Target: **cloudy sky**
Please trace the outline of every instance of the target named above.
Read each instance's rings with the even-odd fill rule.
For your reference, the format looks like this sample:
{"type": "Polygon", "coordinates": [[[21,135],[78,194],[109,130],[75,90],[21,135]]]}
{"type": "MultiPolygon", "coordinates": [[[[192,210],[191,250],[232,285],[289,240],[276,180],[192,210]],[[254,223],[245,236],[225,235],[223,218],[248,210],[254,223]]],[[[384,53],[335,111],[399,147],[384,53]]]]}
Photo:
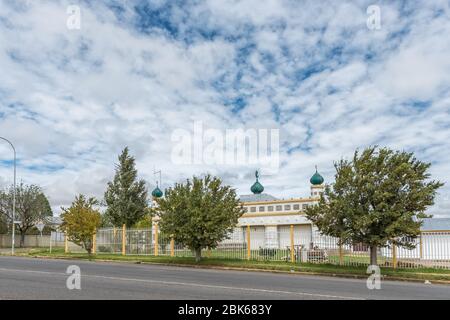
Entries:
{"type": "MultiPolygon", "coordinates": [[[[38,1],[0,0],[0,135],[14,141],[18,154],[18,179],[41,185],[49,197],[56,214],[79,192],[102,198],[107,181],[112,178],[118,153],[127,145],[136,158],[139,174],[152,190],[155,183],[154,168],[163,170],[163,187],[204,171],[220,175],[241,194],[249,194],[255,165],[175,165],[172,160],[174,129],[192,130],[194,122],[202,121],[204,127],[223,131],[230,129],[280,129],[280,166],[277,174],[262,174],[261,179],[267,193],[283,198],[305,196],[309,193],[309,180],[316,164],[328,183],[334,178],[333,160],[351,156],[355,149],[375,144],[415,152],[419,159],[433,164],[431,170],[432,176],[448,184],[441,190],[432,212],[437,216],[450,217],[450,169],[450,10],[448,1],[378,1],[381,15],[380,30],[370,30],[367,25],[369,1],[210,0],[206,1],[38,1]],[[77,5],[81,11],[80,29],[67,28],[69,5],[77,5]]],[[[12,182],[11,152],[6,143],[0,143],[0,184],[4,186],[12,182]]]]}

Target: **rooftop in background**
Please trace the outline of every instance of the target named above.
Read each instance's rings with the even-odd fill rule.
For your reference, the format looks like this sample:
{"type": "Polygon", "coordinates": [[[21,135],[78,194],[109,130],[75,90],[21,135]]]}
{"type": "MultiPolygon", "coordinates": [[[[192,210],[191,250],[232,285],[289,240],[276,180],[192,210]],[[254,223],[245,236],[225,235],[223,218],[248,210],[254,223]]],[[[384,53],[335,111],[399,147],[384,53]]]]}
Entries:
{"type": "Polygon", "coordinates": [[[255,202],[268,201],[279,200],[279,199],[269,194],[263,193],[259,194],[241,195],[240,197],[240,201],[243,202],[255,202]]]}
{"type": "Polygon", "coordinates": [[[450,218],[427,218],[423,220],[423,224],[421,228],[421,230],[426,231],[449,230],[450,230],[450,218]]]}

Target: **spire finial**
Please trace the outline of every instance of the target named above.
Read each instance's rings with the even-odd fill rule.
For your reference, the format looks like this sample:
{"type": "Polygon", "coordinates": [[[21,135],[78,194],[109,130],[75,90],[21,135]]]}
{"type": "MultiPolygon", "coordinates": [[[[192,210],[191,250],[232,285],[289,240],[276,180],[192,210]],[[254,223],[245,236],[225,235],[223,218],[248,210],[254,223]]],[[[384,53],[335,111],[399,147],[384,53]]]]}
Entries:
{"type": "Polygon", "coordinates": [[[157,171],[154,170],[154,174],[155,176],[158,172],[159,174],[159,180],[156,180],[156,187],[152,192],[152,196],[155,198],[159,198],[163,196],[163,193],[159,187],[159,183],[161,182],[161,170],[157,171]]]}
{"type": "Polygon", "coordinates": [[[259,178],[260,174],[258,170],[255,171],[256,182],[252,185],[251,190],[254,194],[259,194],[263,192],[264,191],[264,187],[259,183],[259,178]]]}

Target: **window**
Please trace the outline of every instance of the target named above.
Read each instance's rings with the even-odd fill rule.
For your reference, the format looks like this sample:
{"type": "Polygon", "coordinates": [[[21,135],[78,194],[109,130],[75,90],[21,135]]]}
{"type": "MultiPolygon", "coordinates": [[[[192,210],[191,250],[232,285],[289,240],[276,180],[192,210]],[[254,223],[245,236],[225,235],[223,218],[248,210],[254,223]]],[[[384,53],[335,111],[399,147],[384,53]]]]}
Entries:
{"type": "Polygon", "coordinates": [[[248,207],[244,207],[244,212],[248,212],[248,207]]]}
{"type": "Polygon", "coordinates": [[[300,205],[298,204],[294,204],[293,206],[293,210],[300,210],[300,205]]]}
{"type": "Polygon", "coordinates": [[[284,210],[288,211],[286,210],[291,210],[291,205],[285,205],[284,208],[284,210]]]}
{"type": "Polygon", "coordinates": [[[308,204],[303,204],[302,208],[304,211],[307,207],[308,209],[308,204]]]}
{"type": "Polygon", "coordinates": [[[272,206],[268,206],[268,211],[274,211],[274,207],[272,206]]]}
{"type": "Polygon", "coordinates": [[[265,207],[264,206],[260,206],[259,208],[259,212],[264,212],[265,211],[265,207]]]}
{"type": "Polygon", "coordinates": [[[250,207],[250,212],[256,212],[256,207],[250,207]]]}
{"type": "Polygon", "coordinates": [[[276,207],[276,211],[282,211],[282,206],[281,205],[277,205],[276,207]]]}

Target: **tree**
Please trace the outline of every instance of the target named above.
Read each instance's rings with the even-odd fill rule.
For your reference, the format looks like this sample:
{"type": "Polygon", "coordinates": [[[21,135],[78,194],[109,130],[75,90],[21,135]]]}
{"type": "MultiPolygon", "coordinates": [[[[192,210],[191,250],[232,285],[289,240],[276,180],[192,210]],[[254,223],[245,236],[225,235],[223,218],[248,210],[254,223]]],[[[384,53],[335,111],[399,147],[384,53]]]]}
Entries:
{"type": "Polygon", "coordinates": [[[8,222],[6,218],[3,214],[0,214],[0,234],[3,234],[8,232],[8,222]]]}
{"type": "Polygon", "coordinates": [[[99,203],[93,198],[87,198],[83,195],[79,194],[68,209],[62,208],[63,212],[61,215],[62,222],[60,229],[65,232],[69,240],[84,248],[88,253],[90,255],[92,251],[93,241],[93,237],[101,222],[101,215],[99,211],[93,208],[99,203]]]}
{"type": "Polygon", "coordinates": [[[134,226],[134,227],[140,229],[147,228],[151,228],[152,226],[152,219],[153,217],[152,212],[150,208],[148,208],[146,209],[146,213],[134,226]]]}
{"type": "Polygon", "coordinates": [[[429,217],[425,212],[427,208],[433,204],[437,189],[443,185],[440,181],[429,180],[430,175],[427,171],[431,164],[422,162],[416,159],[412,153],[396,151],[385,148],[369,147],[360,154],[357,150],[354,154],[352,161],[341,160],[335,164],[336,173],[334,184],[326,187],[324,193],[318,205],[309,207],[306,211],[306,215],[320,230],[324,234],[341,238],[339,242],[348,244],[363,243],[370,247],[370,264],[377,265],[377,251],[379,247],[385,247],[393,244],[407,248],[414,248],[413,240],[419,234],[423,218],[429,217]]]}
{"type": "MultiPolygon", "coordinates": [[[[15,226],[20,234],[20,247],[24,247],[25,236],[35,225],[40,220],[45,220],[46,217],[52,216],[52,211],[48,200],[40,187],[36,185],[26,185],[22,183],[16,186],[16,212],[15,219],[21,222],[15,226]]],[[[5,222],[11,223],[12,219],[14,186],[12,186],[8,189],[0,192],[0,214],[2,215],[5,222]]]]}
{"type": "Polygon", "coordinates": [[[135,160],[130,154],[127,146],[119,157],[119,163],[116,167],[116,172],[113,181],[108,183],[108,186],[104,196],[107,207],[105,214],[105,218],[110,221],[113,225],[118,226],[124,224],[128,227],[132,226],[144,217],[146,213],[147,203],[147,192],[144,180],[137,180],[137,171],[135,168],[135,160]]]}
{"type": "Polygon", "coordinates": [[[243,208],[238,199],[235,190],[229,186],[223,185],[220,178],[207,175],[203,179],[194,176],[191,182],[189,179],[186,183],[177,183],[174,187],[167,190],[164,198],[155,198],[157,205],[154,211],[160,218],[160,227],[162,232],[172,235],[175,241],[184,245],[191,249],[195,255],[196,261],[200,261],[201,257],[201,250],[204,248],[215,248],[220,241],[226,238],[238,221],[238,219],[244,212],[243,208]]]}

